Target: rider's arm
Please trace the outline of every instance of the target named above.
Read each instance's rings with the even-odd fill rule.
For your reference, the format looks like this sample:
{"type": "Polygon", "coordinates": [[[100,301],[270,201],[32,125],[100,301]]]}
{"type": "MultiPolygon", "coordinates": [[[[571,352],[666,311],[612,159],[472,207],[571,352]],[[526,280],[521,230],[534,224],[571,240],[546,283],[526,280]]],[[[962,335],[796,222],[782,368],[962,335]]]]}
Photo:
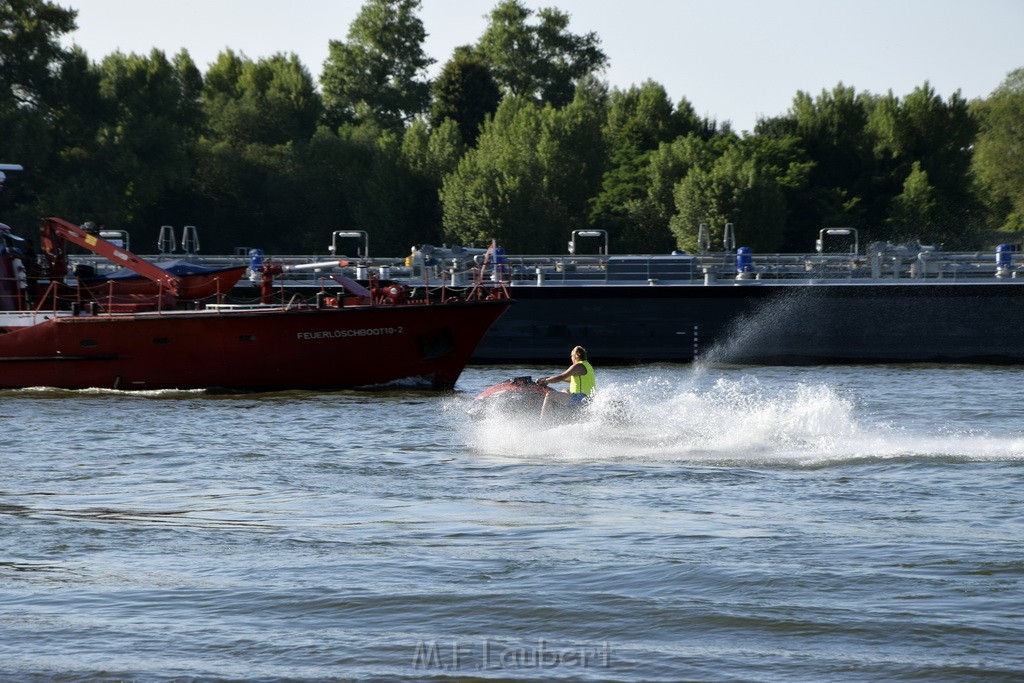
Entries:
{"type": "Polygon", "coordinates": [[[560,374],[545,378],[538,379],[536,383],[544,385],[552,382],[569,381],[572,376],[580,376],[586,374],[587,371],[585,366],[580,363],[575,363],[560,374]]]}

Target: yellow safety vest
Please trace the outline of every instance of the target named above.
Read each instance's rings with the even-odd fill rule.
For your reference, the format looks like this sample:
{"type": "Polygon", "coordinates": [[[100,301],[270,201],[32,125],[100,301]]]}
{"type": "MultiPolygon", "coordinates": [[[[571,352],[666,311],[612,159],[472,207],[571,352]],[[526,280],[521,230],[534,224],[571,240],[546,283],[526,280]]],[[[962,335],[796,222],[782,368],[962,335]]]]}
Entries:
{"type": "Polygon", "coordinates": [[[596,381],[593,366],[587,361],[579,361],[588,371],[583,375],[574,375],[570,377],[570,394],[580,394],[591,395],[595,389],[596,381]]]}

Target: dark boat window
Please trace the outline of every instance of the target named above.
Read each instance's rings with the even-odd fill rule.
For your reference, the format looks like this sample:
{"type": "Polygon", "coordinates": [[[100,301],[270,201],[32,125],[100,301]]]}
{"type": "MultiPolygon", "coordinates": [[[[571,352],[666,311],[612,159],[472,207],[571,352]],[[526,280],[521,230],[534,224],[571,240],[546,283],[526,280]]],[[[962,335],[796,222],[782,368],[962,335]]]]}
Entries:
{"type": "Polygon", "coordinates": [[[94,340],[90,339],[84,339],[80,341],[80,346],[88,348],[97,347],[98,343],[94,340]]]}
{"type": "Polygon", "coordinates": [[[239,339],[244,342],[255,342],[256,340],[256,336],[254,335],[240,335],[239,339]]]}
{"type": "Polygon", "coordinates": [[[157,345],[165,345],[170,344],[170,339],[165,337],[153,338],[153,343],[157,345]]]}

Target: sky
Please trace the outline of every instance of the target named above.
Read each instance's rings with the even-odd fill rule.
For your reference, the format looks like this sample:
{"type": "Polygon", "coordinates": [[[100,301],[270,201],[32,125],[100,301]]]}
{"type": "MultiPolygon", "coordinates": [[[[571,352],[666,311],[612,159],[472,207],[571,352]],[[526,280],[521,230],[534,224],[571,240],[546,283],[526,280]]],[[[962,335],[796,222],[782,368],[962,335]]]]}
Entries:
{"type": "MultiPolygon", "coordinates": [[[[698,115],[730,122],[736,131],[751,131],[758,119],[786,114],[799,90],[817,96],[841,83],[862,93],[906,95],[926,82],[946,101],[956,91],[969,100],[988,96],[1013,70],[1024,66],[1024,0],[522,0],[528,8],[555,7],[571,16],[569,30],[574,34],[597,33],[610,64],[601,76],[613,87],[625,89],[650,79],[662,85],[674,103],[686,98],[698,115]]],[[[64,41],[80,45],[94,62],[115,51],[148,54],[155,46],[171,56],[185,48],[203,72],[228,47],[252,59],[293,52],[318,79],[332,39],[343,41],[364,0],[53,0],[56,4],[78,10],[78,29],[64,41]]],[[[486,16],[499,0],[422,0],[419,15],[428,34],[423,51],[437,62],[426,75],[434,78],[457,46],[475,43],[487,26],[486,16]]]]}

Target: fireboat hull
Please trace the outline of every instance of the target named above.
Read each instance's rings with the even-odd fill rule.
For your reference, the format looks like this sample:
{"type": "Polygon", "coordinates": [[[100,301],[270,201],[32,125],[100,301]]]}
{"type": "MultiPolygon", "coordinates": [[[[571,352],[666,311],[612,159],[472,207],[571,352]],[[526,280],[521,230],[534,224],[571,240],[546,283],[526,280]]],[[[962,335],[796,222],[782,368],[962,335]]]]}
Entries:
{"type": "Polygon", "coordinates": [[[52,387],[67,389],[101,388],[135,390],[221,388],[237,390],[336,389],[382,384],[405,379],[421,379],[436,388],[453,387],[487,329],[512,303],[505,299],[437,304],[288,309],[284,307],[243,310],[212,307],[205,310],[156,313],[53,316],[42,312],[34,324],[8,329],[0,337],[0,388],[52,387]]]}

